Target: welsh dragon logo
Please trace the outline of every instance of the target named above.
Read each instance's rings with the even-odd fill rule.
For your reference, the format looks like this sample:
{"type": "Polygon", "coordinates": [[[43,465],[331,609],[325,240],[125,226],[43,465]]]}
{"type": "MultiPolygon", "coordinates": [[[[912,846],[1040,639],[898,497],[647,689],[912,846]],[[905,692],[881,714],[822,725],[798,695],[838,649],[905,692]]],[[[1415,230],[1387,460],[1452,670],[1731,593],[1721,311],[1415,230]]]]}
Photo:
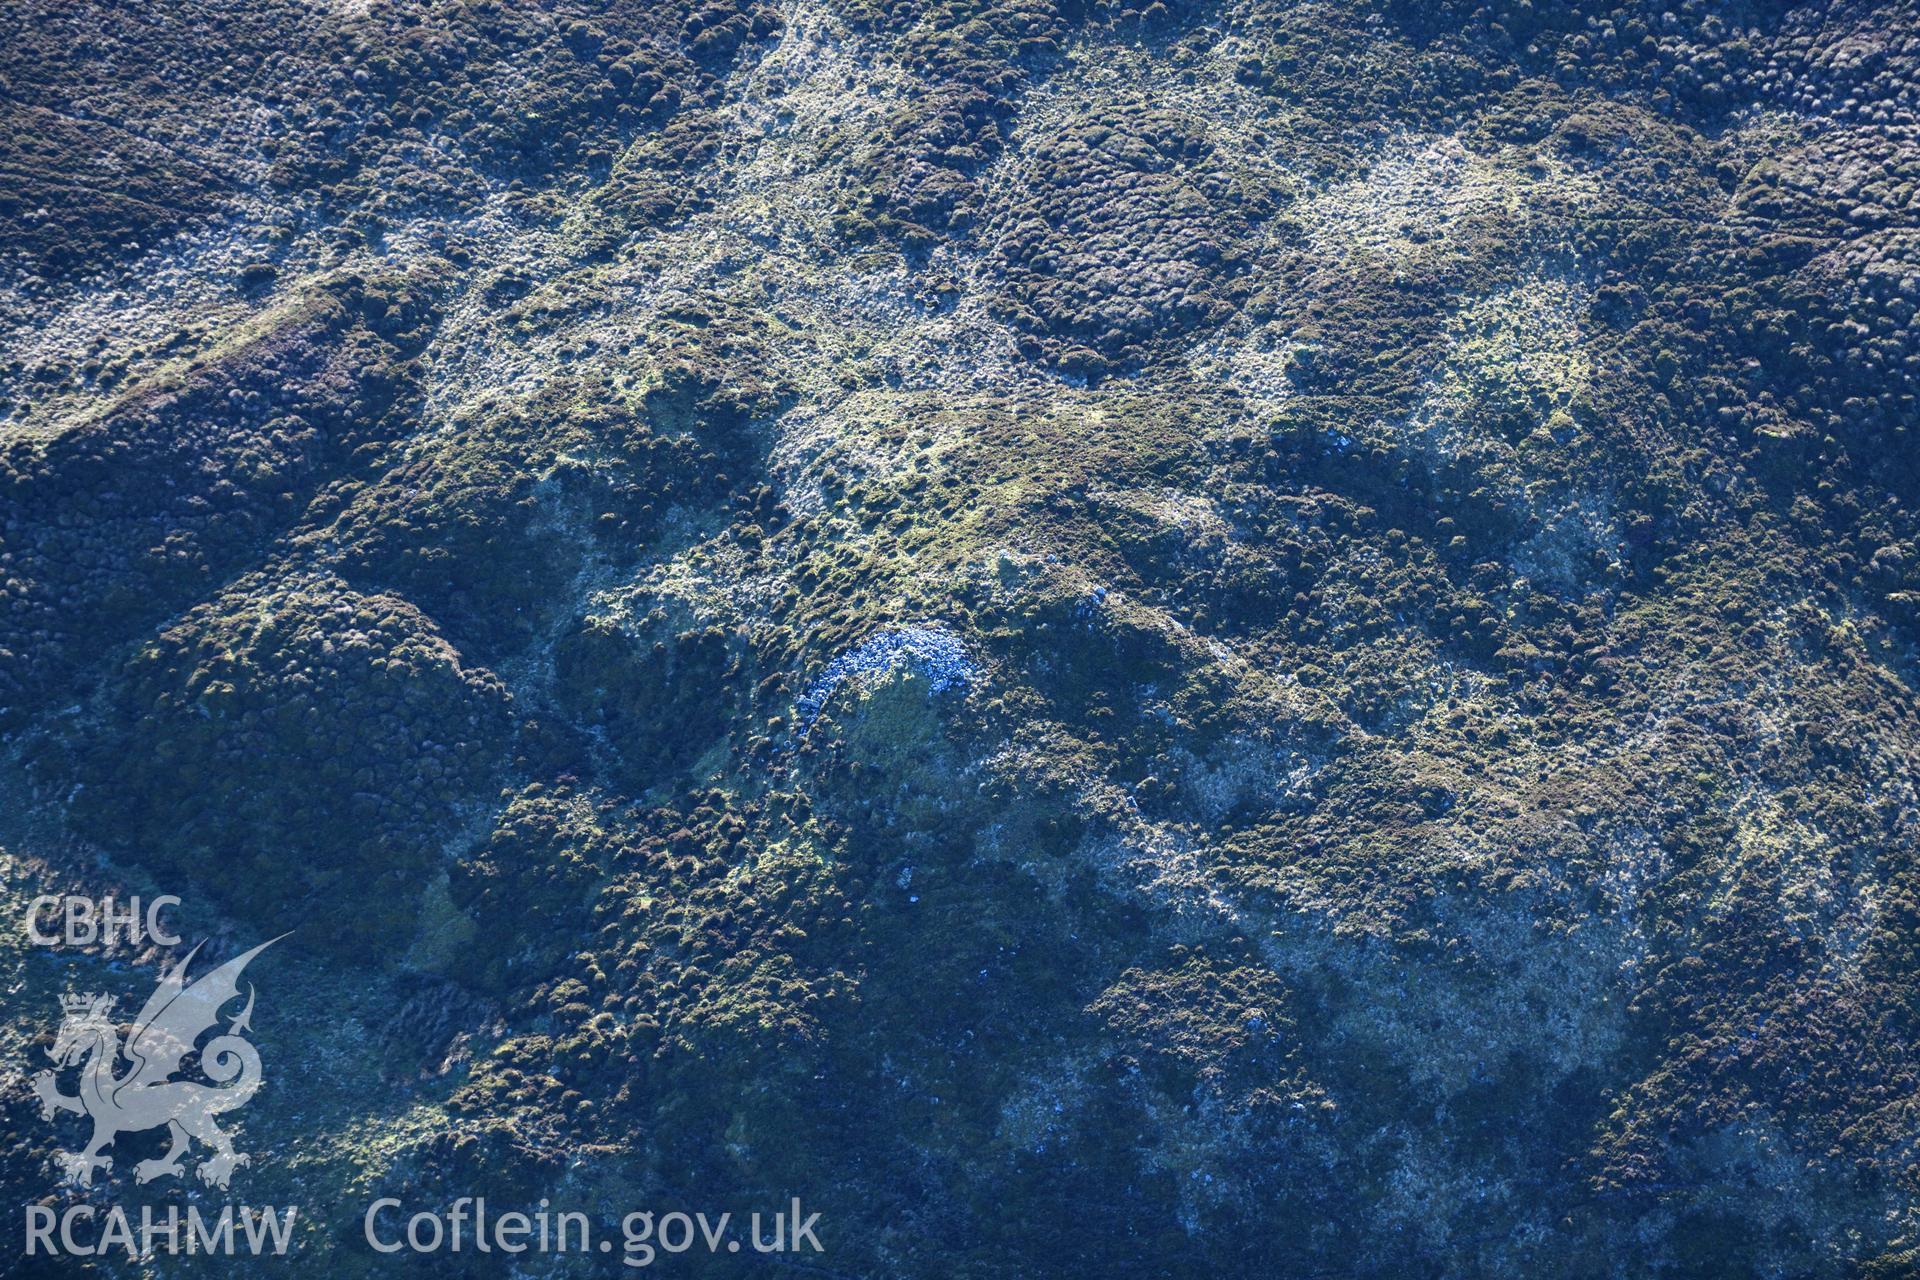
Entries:
{"type": "Polygon", "coordinates": [[[120,1134],[167,1127],[171,1144],[163,1156],[136,1164],[136,1182],[181,1174],[181,1160],[196,1139],[215,1154],[199,1163],[197,1174],[208,1185],[226,1189],[233,1170],[250,1163],[214,1119],[247,1103],[261,1086],[261,1062],[247,1038],[255,997],[249,983],[246,1004],[225,1030],[199,1049],[199,1071],[214,1083],[173,1079],[203,1033],[217,1025],[222,1008],[239,996],[239,978],[246,965],[277,938],[233,958],[189,984],[185,975],[201,944],[167,972],[134,1021],[124,1048],[112,1016],[112,997],[95,994],[62,997],[64,1018],[49,1055],[61,1070],[81,1063],[77,1095],[60,1094],[54,1070],[41,1070],[32,1081],[45,1119],[63,1111],[88,1116],[94,1128],[85,1149],[56,1156],[66,1181],[90,1186],[95,1170],[111,1170],[112,1159],[102,1153],[120,1134]]]}

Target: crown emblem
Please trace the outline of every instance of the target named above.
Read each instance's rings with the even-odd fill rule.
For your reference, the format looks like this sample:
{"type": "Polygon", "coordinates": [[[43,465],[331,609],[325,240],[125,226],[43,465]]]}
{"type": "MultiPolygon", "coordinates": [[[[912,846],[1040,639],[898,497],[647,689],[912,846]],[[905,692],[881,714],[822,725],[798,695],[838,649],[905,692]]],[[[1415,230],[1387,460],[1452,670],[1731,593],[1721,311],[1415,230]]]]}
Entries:
{"type": "Polygon", "coordinates": [[[77,1014],[89,1012],[97,1006],[104,1006],[107,1002],[106,997],[99,993],[63,994],[61,1001],[64,1012],[71,1014],[77,1014]]]}

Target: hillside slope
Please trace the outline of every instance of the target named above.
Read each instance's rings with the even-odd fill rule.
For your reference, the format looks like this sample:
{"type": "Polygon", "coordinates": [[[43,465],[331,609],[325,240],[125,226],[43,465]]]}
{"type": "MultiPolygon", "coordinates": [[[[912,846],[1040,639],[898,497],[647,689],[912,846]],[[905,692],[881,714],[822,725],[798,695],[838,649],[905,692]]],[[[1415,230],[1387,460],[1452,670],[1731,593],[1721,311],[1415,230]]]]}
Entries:
{"type": "MultiPolygon", "coordinates": [[[[302,1204],[301,1252],[330,1275],[387,1273],[359,1236],[368,1199],[627,1208],[747,1209],[803,1197],[837,1276],[1902,1276],[1920,1273],[1920,800],[1920,411],[1920,20],[1910,4],[1150,3],[1115,0],[5,0],[0,153],[0,845],[10,912],[44,889],[181,895],[188,935],[230,952],[296,930],[261,977],[256,1036],[272,1085],[241,1121],[249,1201],[302,1204]]],[[[160,957],[40,952],[12,939],[1,953],[8,1067],[39,1069],[66,989],[151,990],[160,957]]],[[[67,1140],[17,1084],[3,1098],[8,1203],[62,1199],[48,1157],[67,1140]]],[[[106,1274],[197,1274],[215,1262],[118,1262],[106,1274]]],[[[764,1273],[747,1255],[677,1262],[698,1274],[764,1273]]],[[[181,1191],[133,1185],[121,1156],[115,1198],[164,1204],[181,1191]]],[[[506,1275],[495,1260],[438,1256],[440,1275],[506,1275]]],[[[526,1259],[520,1274],[574,1274],[578,1259],[526,1259]]]]}

